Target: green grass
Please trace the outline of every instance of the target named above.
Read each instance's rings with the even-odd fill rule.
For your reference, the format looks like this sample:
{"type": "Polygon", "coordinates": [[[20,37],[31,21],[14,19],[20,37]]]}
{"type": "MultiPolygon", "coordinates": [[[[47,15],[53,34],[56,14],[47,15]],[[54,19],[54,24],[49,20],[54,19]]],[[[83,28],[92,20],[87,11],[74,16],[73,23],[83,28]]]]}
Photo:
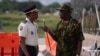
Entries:
{"type": "MultiPolygon", "coordinates": [[[[20,12],[13,12],[15,13],[6,14],[2,14],[4,13],[0,14],[0,21],[1,19],[3,23],[3,27],[1,31],[0,29],[0,31],[5,32],[17,32],[17,28],[20,22],[25,19],[26,16],[22,13],[20,12]]],[[[57,26],[56,25],[60,19],[59,20],[59,16],[55,16],[51,14],[52,15],[45,16],[47,15],[41,14],[39,12],[39,17],[37,21],[36,21],[38,24],[39,28],[38,29],[39,37],[43,37],[44,36],[44,32],[41,28],[42,25],[43,27],[43,19],[45,19],[45,22],[47,26],[51,29],[53,29],[57,26]]],[[[89,16],[85,18],[85,23],[84,21],[85,25],[85,28],[90,28],[88,27],[94,28],[96,25],[96,18],[95,14],[92,18],[91,16],[91,21],[89,17],[89,16]],[[89,22],[90,22],[90,23],[89,24],[89,22]],[[89,25],[90,25],[90,26],[89,27],[89,25]]]]}
{"type": "MultiPolygon", "coordinates": [[[[4,14],[0,14],[0,19],[3,23],[3,27],[1,31],[4,32],[17,32],[17,28],[20,22],[25,19],[25,15],[24,14],[19,12],[18,14],[18,12],[16,13],[4,14]]],[[[43,27],[43,19],[45,19],[45,22],[47,26],[51,29],[54,29],[56,24],[57,24],[59,20],[59,16],[56,16],[52,15],[46,16],[42,14],[39,14],[39,17],[37,21],[36,22],[38,23],[39,29],[38,28],[39,37],[43,37],[44,36],[44,32],[41,28],[42,25],[43,27]]]]}

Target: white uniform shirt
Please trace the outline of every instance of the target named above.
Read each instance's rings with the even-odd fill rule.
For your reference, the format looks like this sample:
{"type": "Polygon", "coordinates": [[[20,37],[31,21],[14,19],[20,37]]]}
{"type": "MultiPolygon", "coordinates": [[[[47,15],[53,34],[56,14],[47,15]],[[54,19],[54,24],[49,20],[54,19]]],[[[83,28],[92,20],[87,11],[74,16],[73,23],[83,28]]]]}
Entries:
{"type": "Polygon", "coordinates": [[[30,22],[28,18],[26,18],[26,20],[20,23],[20,25],[18,27],[19,36],[25,37],[27,39],[25,41],[26,45],[35,46],[39,45],[38,44],[38,37],[37,30],[38,28],[36,23],[34,21],[33,24],[30,22]]]}

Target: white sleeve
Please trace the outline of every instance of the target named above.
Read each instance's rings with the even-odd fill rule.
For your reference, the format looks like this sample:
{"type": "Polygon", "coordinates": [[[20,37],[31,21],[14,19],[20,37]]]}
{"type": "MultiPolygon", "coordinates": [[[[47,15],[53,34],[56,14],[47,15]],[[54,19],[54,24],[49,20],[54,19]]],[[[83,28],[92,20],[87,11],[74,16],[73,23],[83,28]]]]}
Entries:
{"type": "Polygon", "coordinates": [[[27,25],[25,24],[23,24],[21,23],[18,28],[18,30],[19,36],[26,37],[27,37],[27,33],[28,33],[27,29],[27,25]]]}

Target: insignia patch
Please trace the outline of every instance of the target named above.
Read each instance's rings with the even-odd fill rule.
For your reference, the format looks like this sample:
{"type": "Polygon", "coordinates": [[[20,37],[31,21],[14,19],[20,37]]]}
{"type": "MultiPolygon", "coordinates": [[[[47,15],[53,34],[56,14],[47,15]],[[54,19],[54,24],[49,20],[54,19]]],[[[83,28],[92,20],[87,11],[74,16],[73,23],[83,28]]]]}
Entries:
{"type": "Polygon", "coordinates": [[[23,29],[23,26],[20,26],[20,31],[24,30],[23,29]]]}
{"type": "Polygon", "coordinates": [[[33,31],[31,31],[32,36],[33,35],[33,31]]]}

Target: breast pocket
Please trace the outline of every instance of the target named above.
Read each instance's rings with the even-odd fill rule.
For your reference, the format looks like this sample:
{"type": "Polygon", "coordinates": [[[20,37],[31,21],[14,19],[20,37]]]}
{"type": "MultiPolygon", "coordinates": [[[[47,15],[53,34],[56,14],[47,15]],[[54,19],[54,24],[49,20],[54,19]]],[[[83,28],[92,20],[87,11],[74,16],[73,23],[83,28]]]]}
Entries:
{"type": "Polygon", "coordinates": [[[30,36],[32,36],[36,33],[34,33],[34,29],[30,28],[28,32],[30,36]]]}
{"type": "Polygon", "coordinates": [[[34,31],[32,29],[30,32],[31,35],[34,35],[34,31]]]}
{"type": "Polygon", "coordinates": [[[32,37],[36,35],[36,31],[35,27],[31,26],[29,28],[29,33],[31,37],[32,35],[32,37]]]}

